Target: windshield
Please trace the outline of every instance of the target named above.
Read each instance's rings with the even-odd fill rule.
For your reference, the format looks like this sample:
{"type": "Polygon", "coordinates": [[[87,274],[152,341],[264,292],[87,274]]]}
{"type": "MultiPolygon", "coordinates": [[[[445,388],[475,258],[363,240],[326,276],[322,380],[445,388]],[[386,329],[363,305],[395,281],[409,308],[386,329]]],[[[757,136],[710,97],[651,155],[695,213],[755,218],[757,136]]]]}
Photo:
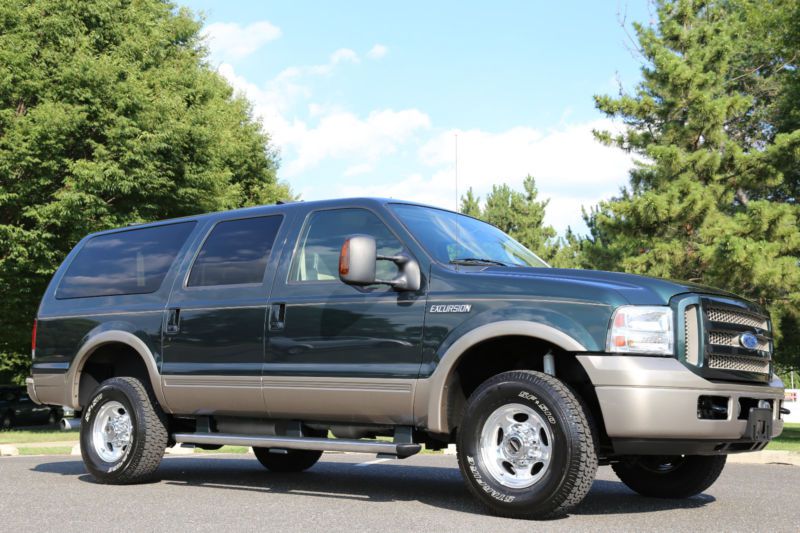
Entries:
{"type": "Polygon", "coordinates": [[[420,206],[403,204],[391,204],[391,208],[397,215],[406,227],[421,243],[436,260],[442,263],[461,264],[492,264],[512,266],[541,267],[549,267],[546,263],[522,245],[494,226],[470,217],[447,211],[420,206]]]}

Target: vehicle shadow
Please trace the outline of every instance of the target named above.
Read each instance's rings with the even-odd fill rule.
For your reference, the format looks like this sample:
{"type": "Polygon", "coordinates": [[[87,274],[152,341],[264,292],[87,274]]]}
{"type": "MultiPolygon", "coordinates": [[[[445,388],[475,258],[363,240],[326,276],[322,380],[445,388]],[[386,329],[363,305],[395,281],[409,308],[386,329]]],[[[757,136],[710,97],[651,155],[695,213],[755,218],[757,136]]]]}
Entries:
{"type": "MultiPolygon", "coordinates": [[[[268,494],[272,493],[374,502],[394,502],[413,501],[439,508],[469,513],[485,514],[484,508],[468,493],[457,468],[390,463],[374,464],[362,468],[350,460],[322,461],[306,472],[299,474],[272,473],[267,471],[252,457],[230,459],[192,456],[166,458],[159,469],[156,482],[179,486],[191,486],[268,494]]],[[[716,501],[713,496],[706,494],[683,500],[671,500],[642,497],[632,492],[620,482],[597,479],[585,500],[571,512],[576,515],[606,515],[657,512],[666,510],[699,508],[716,501]]],[[[82,462],[77,460],[42,463],[33,468],[35,472],[73,476],[84,483],[96,483],[93,477],[87,474],[82,462]]]]}

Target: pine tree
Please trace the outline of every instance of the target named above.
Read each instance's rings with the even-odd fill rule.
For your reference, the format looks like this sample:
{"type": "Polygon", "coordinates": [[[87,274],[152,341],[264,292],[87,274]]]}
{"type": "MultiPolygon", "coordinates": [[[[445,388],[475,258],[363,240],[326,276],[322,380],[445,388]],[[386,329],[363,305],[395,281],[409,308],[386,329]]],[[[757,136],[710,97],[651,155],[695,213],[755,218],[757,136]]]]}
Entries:
{"type": "Polygon", "coordinates": [[[274,201],[290,195],[288,188],[276,180],[277,159],[260,124],[252,118],[248,102],[234,96],[231,87],[207,64],[207,53],[199,37],[200,21],[189,12],[162,0],[93,0],[4,0],[0,5],[0,273],[0,370],[20,380],[28,371],[31,327],[38,303],[52,273],[75,243],[88,232],[127,224],[274,201]]]}
{"type": "Polygon", "coordinates": [[[619,136],[597,131],[599,140],[631,152],[640,158],[620,196],[600,205],[585,217],[592,236],[581,245],[585,265],[699,282],[733,291],[768,306],[779,338],[777,358],[788,366],[800,363],[796,335],[800,306],[800,210],[797,193],[797,176],[800,160],[800,131],[797,123],[779,118],[798,115],[798,100],[787,97],[797,78],[797,6],[791,2],[667,0],[658,2],[658,26],[634,25],[645,64],[642,70],[643,80],[632,94],[596,97],[596,106],[610,117],[622,119],[627,129],[619,136]]]}
{"type": "Polygon", "coordinates": [[[481,212],[479,201],[479,198],[475,196],[471,187],[467,191],[466,195],[462,196],[461,201],[460,212],[469,216],[480,218],[481,212]]]}
{"type": "Polygon", "coordinates": [[[556,230],[552,227],[543,223],[548,200],[539,200],[534,178],[529,175],[523,181],[524,192],[516,191],[506,184],[494,185],[491,192],[487,195],[485,206],[481,209],[480,198],[475,196],[470,188],[461,200],[461,212],[479,218],[501,229],[546,261],[551,261],[558,256],[557,267],[568,262],[568,255],[559,253],[562,242],[556,238],[556,230]]]}

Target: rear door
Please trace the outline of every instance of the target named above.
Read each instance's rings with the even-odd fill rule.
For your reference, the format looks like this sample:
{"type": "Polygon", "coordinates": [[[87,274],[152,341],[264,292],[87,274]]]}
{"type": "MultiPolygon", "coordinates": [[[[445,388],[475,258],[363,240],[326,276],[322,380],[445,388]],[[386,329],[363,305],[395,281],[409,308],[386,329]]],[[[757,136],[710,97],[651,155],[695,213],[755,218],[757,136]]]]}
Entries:
{"type": "Polygon", "coordinates": [[[264,351],[264,327],[270,286],[274,277],[275,249],[281,238],[285,214],[272,212],[264,215],[218,221],[211,227],[197,253],[186,262],[171,294],[165,315],[162,372],[165,397],[170,408],[174,413],[195,414],[264,414],[264,405],[261,390],[261,373],[264,351]]]}

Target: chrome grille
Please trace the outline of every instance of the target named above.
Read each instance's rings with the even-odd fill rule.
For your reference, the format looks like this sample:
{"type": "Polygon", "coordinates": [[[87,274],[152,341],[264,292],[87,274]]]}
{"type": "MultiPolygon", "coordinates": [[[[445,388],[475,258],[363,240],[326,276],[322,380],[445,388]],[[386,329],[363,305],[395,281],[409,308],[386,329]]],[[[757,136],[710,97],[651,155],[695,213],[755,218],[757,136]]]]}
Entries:
{"type": "MultiPolygon", "coordinates": [[[[721,346],[728,346],[737,347],[741,346],[739,339],[740,335],[736,333],[723,332],[719,331],[711,331],[709,334],[709,344],[721,346]]],[[[768,352],[770,349],[770,345],[769,340],[759,337],[756,350],[768,352]]]]}
{"type": "Polygon", "coordinates": [[[701,305],[705,321],[705,334],[704,365],[707,369],[734,372],[743,372],[764,376],[769,374],[771,367],[772,346],[768,318],[747,308],[740,307],[735,303],[724,302],[713,298],[703,298],[701,305]],[[743,333],[751,333],[759,340],[754,350],[747,349],[739,342],[743,333]]]}
{"type": "Polygon", "coordinates": [[[686,361],[693,365],[697,365],[699,361],[699,333],[697,311],[697,305],[688,305],[684,312],[684,337],[685,355],[686,361]]]}
{"type": "Polygon", "coordinates": [[[770,365],[769,359],[758,357],[737,356],[716,354],[713,353],[708,356],[707,364],[708,368],[726,370],[765,374],[769,373],[770,365]]]}
{"type": "Polygon", "coordinates": [[[755,314],[744,311],[726,309],[714,307],[709,307],[705,309],[707,318],[712,321],[717,322],[741,325],[757,328],[765,330],[768,329],[768,322],[765,318],[755,314]]]}

